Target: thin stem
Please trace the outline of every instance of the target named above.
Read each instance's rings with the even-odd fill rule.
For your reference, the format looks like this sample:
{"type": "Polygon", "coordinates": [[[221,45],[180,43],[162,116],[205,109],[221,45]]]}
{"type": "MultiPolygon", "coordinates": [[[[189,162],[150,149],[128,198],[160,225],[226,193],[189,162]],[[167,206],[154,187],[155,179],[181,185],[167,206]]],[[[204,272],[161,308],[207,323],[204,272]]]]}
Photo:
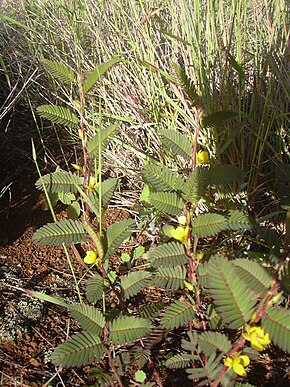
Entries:
{"type": "Polygon", "coordinates": [[[109,347],[109,332],[107,326],[105,326],[104,329],[104,343],[107,347],[107,350],[106,350],[109,363],[110,367],[111,368],[116,379],[119,387],[123,387],[123,384],[120,376],[113,362],[111,351],[111,350],[109,347]]]}

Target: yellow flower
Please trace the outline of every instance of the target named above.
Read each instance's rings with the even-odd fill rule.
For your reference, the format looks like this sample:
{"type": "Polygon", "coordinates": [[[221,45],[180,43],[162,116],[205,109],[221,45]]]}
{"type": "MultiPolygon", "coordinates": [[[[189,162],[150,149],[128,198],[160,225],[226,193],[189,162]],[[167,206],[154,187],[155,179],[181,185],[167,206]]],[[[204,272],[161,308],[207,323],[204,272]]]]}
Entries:
{"type": "Polygon", "coordinates": [[[186,244],[188,240],[189,227],[188,226],[184,227],[182,225],[171,231],[171,236],[175,239],[180,241],[184,244],[186,244]]]}
{"type": "Polygon", "coordinates": [[[87,264],[93,264],[99,261],[100,259],[97,255],[97,253],[93,250],[89,250],[91,251],[87,251],[86,256],[84,258],[84,262],[87,264]]]}
{"type": "Polygon", "coordinates": [[[246,325],[246,330],[242,335],[245,339],[251,342],[251,347],[258,351],[263,351],[265,346],[271,343],[271,341],[269,338],[269,333],[265,334],[264,328],[256,326],[252,326],[246,325]]]}
{"type": "Polygon", "coordinates": [[[98,183],[95,178],[91,176],[89,180],[89,185],[85,185],[85,189],[86,188],[90,191],[95,192],[96,189],[98,185],[98,183]]]}
{"type": "Polygon", "coordinates": [[[209,163],[209,155],[206,151],[202,151],[202,150],[198,152],[196,156],[196,161],[198,165],[201,164],[205,164],[209,163]]]}
{"type": "Polygon", "coordinates": [[[240,353],[236,353],[232,358],[230,357],[226,357],[226,359],[224,359],[224,365],[228,367],[229,368],[233,368],[234,372],[243,377],[245,377],[247,374],[244,367],[246,367],[249,365],[250,361],[249,357],[245,355],[240,355],[240,353]]]}

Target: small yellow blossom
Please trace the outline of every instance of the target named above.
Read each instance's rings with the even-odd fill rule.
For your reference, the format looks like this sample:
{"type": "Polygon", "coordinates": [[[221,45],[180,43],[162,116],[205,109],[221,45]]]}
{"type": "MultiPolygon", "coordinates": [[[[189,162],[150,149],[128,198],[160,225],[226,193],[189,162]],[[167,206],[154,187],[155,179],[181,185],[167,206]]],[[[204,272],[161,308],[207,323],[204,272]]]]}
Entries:
{"type": "Polygon", "coordinates": [[[87,250],[86,256],[84,258],[84,262],[87,264],[93,264],[99,261],[100,259],[97,255],[96,251],[92,250],[88,251],[87,250]]]}
{"type": "Polygon", "coordinates": [[[264,328],[256,326],[254,326],[246,325],[246,330],[242,335],[245,339],[251,342],[251,347],[258,351],[262,351],[266,348],[263,347],[271,343],[268,332],[266,335],[264,328]]]}
{"type": "Polygon", "coordinates": [[[171,231],[171,236],[175,239],[180,241],[184,244],[186,244],[188,240],[189,227],[188,226],[184,227],[182,225],[171,231]]]}
{"type": "Polygon", "coordinates": [[[240,353],[236,353],[232,358],[230,357],[226,357],[226,359],[224,359],[224,365],[228,367],[229,368],[233,368],[234,372],[243,377],[245,377],[247,374],[245,370],[245,366],[246,367],[249,365],[250,361],[249,357],[245,355],[240,355],[240,353]]]}
{"type": "Polygon", "coordinates": [[[91,176],[89,179],[89,185],[85,185],[85,189],[86,188],[90,191],[95,192],[96,189],[98,185],[98,183],[95,178],[91,176]]]}
{"type": "Polygon", "coordinates": [[[209,155],[206,151],[202,151],[202,150],[198,152],[196,156],[196,161],[198,165],[202,164],[206,164],[209,163],[209,155]]]}

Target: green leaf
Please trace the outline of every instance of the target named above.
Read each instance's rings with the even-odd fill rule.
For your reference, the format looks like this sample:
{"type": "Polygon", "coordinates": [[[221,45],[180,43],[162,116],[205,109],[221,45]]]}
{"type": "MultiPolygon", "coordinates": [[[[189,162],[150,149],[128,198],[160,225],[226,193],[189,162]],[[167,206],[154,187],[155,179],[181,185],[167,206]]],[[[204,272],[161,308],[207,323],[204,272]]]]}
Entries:
{"type": "Polygon", "coordinates": [[[104,279],[97,273],[88,280],[86,288],[86,296],[87,300],[93,304],[102,299],[103,295],[104,290],[105,292],[104,279]]]}
{"type": "Polygon", "coordinates": [[[149,197],[151,193],[151,189],[150,189],[149,185],[145,185],[142,190],[140,196],[140,200],[142,204],[146,206],[147,205],[149,205],[149,197]]]}
{"type": "Polygon", "coordinates": [[[175,71],[177,75],[180,79],[186,91],[188,96],[193,104],[196,106],[200,106],[201,104],[201,99],[198,94],[196,88],[192,79],[190,79],[186,73],[184,68],[175,64],[173,64],[175,71]]]}
{"type": "Polygon", "coordinates": [[[79,216],[81,211],[80,205],[76,200],[75,202],[67,206],[66,211],[68,219],[75,220],[77,220],[79,216]]]}
{"type": "Polygon", "coordinates": [[[167,213],[171,215],[180,215],[183,209],[184,204],[181,198],[177,196],[177,194],[170,192],[158,192],[150,194],[149,199],[150,204],[151,204],[159,211],[167,213]]]}
{"type": "Polygon", "coordinates": [[[122,253],[121,258],[122,262],[125,263],[130,262],[131,258],[129,254],[127,253],[122,253]]]}
{"type": "Polygon", "coordinates": [[[183,179],[178,173],[171,170],[167,167],[163,165],[151,164],[146,164],[143,168],[141,172],[144,181],[150,184],[155,190],[160,191],[165,191],[180,190],[184,183],[183,179]]]}
{"type": "Polygon", "coordinates": [[[98,257],[103,260],[104,254],[103,240],[99,237],[97,233],[91,226],[88,222],[84,221],[83,224],[85,231],[87,232],[91,239],[97,252],[98,257]]]}
{"type": "Polygon", "coordinates": [[[68,219],[69,220],[65,220],[57,221],[54,223],[49,223],[39,229],[34,233],[33,238],[34,242],[40,245],[60,245],[64,243],[65,245],[76,244],[88,241],[88,236],[85,231],[82,223],[68,219]]]}
{"type": "Polygon", "coordinates": [[[183,186],[182,188],[184,200],[196,206],[201,198],[203,193],[202,175],[202,171],[201,169],[197,167],[194,171],[190,173],[187,180],[183,186]]]}
{"type": "Polygon", "coordinates": [[[219,214],[207,213],[199,215],[197,217],[193,219],[192,224],[192,234],[196,235],[198,237],[204,238],[218,234],[220,231],[224,230],[226,223],[226,218],[223,216],[219,214]]]}
{"type": "Polygon", "coordinates": [[[150,331],[152,327],[150,321],[146,319],[132,317],[122,316],[115,319],[110,323],[109,327],[110,335],[109,337],[114,345],[122,345],[128,343],[133,342],[138,339],[145,337],[150,331]]]}
{"type": "Polygon", "coordinates": [[[235,69],[241,78],[244,79],[246,78],[246,75],[242,67],[229,52],[228,54],[228,61],[231,65],[233,69],[235,69]]]}
{"type": "Polygon", "coordinates": [[[266,310],[266,313],[262,319],[261,326],[265,328],[265,333],[269,333],[270,338],[273,342],[275,344],[281,348],[281,349],[290,353],[290,315],[289,310],[281,309],[277,307],[271,307],[266,310]]]}
{"type": "Polygon", "coordinates": [[[217,185],[217,186],[225,184],[229,184],[240,181],[240,180],[245,179],[246,175],[244,171],[240,168],[232,165],[223,165],[218,164],[211,166],[207,169],[204,169],[203,173],[203,177],[205,184],[210,185],[217,185]]]}
{"type": "Polygon", "coordinates": [[[281,271],[280,272],[281,283],[281,287],[285,293],[289,295],[290,293],[290,262],[288,259],[288,262],[286,261],[281,271]]]}
{"type": "Polygon", "coordinates": [[[137,259],[142,257],[145,252],[145,248],[144,247],[140,245],[141,246],[136,247],[134,250],[133,255],[134,259],[137,259]]]}
{"type": "Polygon", "coordinates": [[[63,126],[66,126],[70,128],[74,128],[78,127],[79,123],[79,119],[77,115],[76,115],[68,108],[66,108],[59,106],[51,104],[52,105],[42,105],[37,108],[37,110],[39,114],[42,118],[47,119],[51,121],[56,124],[63,126]]]}
{"type": "Polygon", "coordinates": [[[220,372],[222,368],[221,362],[223,355],[224,354],[221,354],[217,356],[214,352],[207,360],[207,361],[203,368],[190,368],[185,371],[189,374],[188,378],[190,379],[203,378],[203,372],[201,371],[205,371],[206,376],[207,380],[203,381],[198,384],[198,386],[209,385],[209,381],[214,381],[220,372]]]}
{"type": "Polygon", "coordinates": [[[254,225],[253,221],[249,216],[242,212],[237,210],[229,210],[225,215],[227,224],[226,225],[225,229],[235,230],[239,230],[243,231],[251,229],[255,226],[254,225]]]}
{"type": "Polygon", "coordinates": [[[76,175],[70,172],[61,171],[57,171],[43,176],[37,180],[35,184],[37,189],[43,190],[43,186],[50,193],[78,193],[76,186],[82,186],[83,182],[83,178],[76,175]]]}
{"type": "Polygon", "coordinates": [[[198,281],[200,288],[201,289],[205,289],[207,286],[207,281],[208,267],[208,263],[207,261],[203,261],[199,266],[197,270],[197,274],[198,281]]]}
{"type": "Polygon", "coordinates": [[[251,261],[247,259],[237,259],[233,261],[233,263],[239,276],[254,293],[258,296],[264,297],[267,293],[268,288],[271,286],[272,281],[272,277],[268,271],[264,268],[259,263],[255,261],[251,261]]]}
{"type": "Polygon", "coordinates": [[[54,365],[64,367],[78,367],[83,366],[94,361],[99,361],[102,356],[104,356],[106,350],[99,336],[91,334],[87,332],[82,332],[74,335],[64,343],[58,346],[53,352],[50,359],[54,365]]]}
{"type": "Polygon", "coordinates": [[[233,329],[237,329],[241,327],[249,321],[254,311],[255,305],[257,300],[247,285],[238,276],[233,264],[224,257],[222,256],[215,256],[210,259],[208,268],[207,283],[208,288],[212,294],[214,301],[215,308],[222,318],[224,324],[229,324],[229,328],[233,329]]]}
{"type": "Polygon", "coordinates": [[[99,387],[108,387],[113,380],[113,375],[107,371],[106,371],[100,366],[95,366],[95,367],[91,369],[90,376],[92,378],[96,379],[98,383],[94,386],[99,387]]]}
{"type": "Polygon", "coordinates": [[[161,302],[154,302],[145,305],[141,307],[140,312],[140,317],[144,318],[148,318],[151,319],[159,315],[161,310],[164,308],[164,304],[161,302]]]}
{"type": "Polygon", "coordinates": [[[151,353],[150,349],[145,348],[141,347],[137,347],[135,351],[134,349],[133,355],[134,353],[134,361],[137,365],[139,368],[143,368],[144,366],[147,362],[151,354],[151,353]]]}
{"type": "Polygon", "coordinates": [[[36,297],[41,300],[52,303],[56,305],[62,306],[66,308],[70,307],[69,306],[68,304],[59,299],[48,295],[40,292],[28,290],[29,289],[20,289],[29,296],[32,297],[36,297]]]}
{"type": "Polygon", "coordinates": [[[238,115],[238,113],[233,111],[218,111],[203,117],[202,121],[202,125],[207,127],[208,126],[214,126],[219,123],[234,117],[238,115]]]}
{"type": "Polygon", "coordinates": [[[89,192],[89,205],[90,203],[94,206],[92,207],[98,208],[99,206],[99,196],[101,193],[101,206],[103,211],[106,209],[112,198],[119,180],[116,178],[111,178],[99,183],[95,191],[96,192],[89,192]]]}
{"type": "Polygon", "coordinates": [[[166,308],[164,316],[161,318],[160,322],[162,326],[166,329],[171,329],[183,326],[184,325],[193,320],[195,316],[195,312],[192,305],[179,301],[174,301],[170,306],[166,308]]]}
{"type": "Polygon", "coordinates": [[[167,360],[165,364],[166,366],[167,367],[171,369],[174,368],[187,368],[192,361],[192,360],[196,360],[200,357],[185,353],[181,353],[183,354],[178,354],[174,356],[167,360]]]}
{"type": "Polygon", "coordinates": [[[136,382],[142,383],[146,380],[146,376],[147,377],[145,372],[141,370],[137,370],[139,371],[136,371],[134,377],[136,382]]]}
{"type": "Polygon", "coordinates": [[[62,62],[52,61],[45,59],[41,61],[45,69],[51,76],[55,78],[62,83],[67,84],[69,85],[75,81],[75,75],[73,71],[67,66],[63,63],[62,62]]]}
{"type": "Polygon", "coordinates": [[[189,140],[187,136],[183,135],[179,132],[176,130],[167,129],[163,130],[159,130],[159,132],[158,133],[161,141],[164,146],[170,149],[175,153],[182,156],[183,157],[187,160],[191,158],[193,144],[189,140]]]}
{"type": "MultiPolygon", "coordinates": [[[[55,207],[58,201],[58,194],[56,193],[50,193],[48,192],[49,201],[52,207],[55,207]]],[[[45,197],[45,201],[42,204],[41,209],[45,211],[46,211],[50,210],[49,203],[48,205],[48,201],[45,197]]]]}
{"type": "Polygon", "coordinates": [[[186,276],[186,270],[184,267],[178,266],[174,266],[176,267],[161,267],[156,271],[154,279],[154,286],[172,290],[183,289],[184,287],[184,283],[186,276]]]}
{"type": "Polygon", "coordinates": [[[174,242],[170,242],[166,244],[161,244],[157,246],[151,250],[147,253],[147,258],[150,263],[153,267],[157,268],[161,266],[166,267],[173,267],[177,265],[182,265],[189,262],[189,259],[186,254],[184,246],[180,243],[174,242]]]}
{"type": "Polygon", "coordinates": [[[76,198],[74,194],[70,192],[66,193],[60,192],[58,194],[58,198],[62,203],[66,205],[70,205],[76,198]]]}
{"type": "Polygon", "coordinates": [[[125,276],[121,279],[121,286],[123,290],[124,294],[124,298],[127,299],[134,296],[140,292],[140,290],[147,286],[151,283],[152,275],[150,272],[144,271],[135,271],[137,272],[132,272],[125,276]]]}
{"type": "Polygon", "coordinates": [[[205,316],[208,323],[210,329],[214,330],[220,328],[222,324],[222,320],[220,316],[218,314],[213,304],[211,304],[207,306],[207,310],[205,316]]]}
{"type": "Polygon", "coordinates": [[[202,332],[198,337],[198,343],[201,349],[206,356],[210,356],[214,353],[218,351],[218,352],[225,353],[229,352],[232,346],[232,345],[230,341],[227,337],[227,336],[219,332],[202,332]]]}
{"type": "Polygon", "coordinates": [[[130,236],[131,236],[132,232],[134,231],[133,226],[136,222],[132,219],[127,219],[129,220],[124,220],[117,222],[110,226],[108,228],[106,232],[107,244],[107,251],[105,255],[105,258],[109,258],[113,253],[116,248],[120,247],[121,243],[130,236]]]}
{"type": "Polygon", "coordinates": [[[102,129],[88,141],[87,146],[87,151],[90,155],[90,157],[97,158],[99,157],[99,148],[104,149],[115,134],[116,134],[117,130],[120,126],[120,124],[114,124],[102,129]]]}
{"type": "Polygon", "coordinates": [[[83,304],[75,304],[69,306],[69,309],[75,319],[81,326],[85,330],[94,335],[98,335],[100,336],[105,325],[105,319],[102,313],[98,310],[95,307],[83,304]]]}
{"type": "Polygon", "coordinates": [[[93,71],[89,72],[83,85],[83,92],[86,93],[91,89],[100,78],[100,77],[104,74],[115,64],[123,60],[121,59],[123,58],[114,58],[97,66],[93,71]]]}

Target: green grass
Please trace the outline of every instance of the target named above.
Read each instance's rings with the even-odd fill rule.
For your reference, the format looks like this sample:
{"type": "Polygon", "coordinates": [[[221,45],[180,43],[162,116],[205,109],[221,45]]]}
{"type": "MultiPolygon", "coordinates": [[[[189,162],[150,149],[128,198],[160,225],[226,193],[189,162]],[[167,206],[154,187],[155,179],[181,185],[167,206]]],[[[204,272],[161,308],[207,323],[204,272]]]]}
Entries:
{"type": "MultiPolygon", "coordinates": [[[[124,63],[114,66],[87,101],[86,112],[87,118],[93,125],[120,120],[123,124],[118,142],[107,150],[105,158],[127,172],[138,170],[148,155],[161,159],[166,163],[173,163],[170,154],[160,147],[157,137],[158,129],[175,128],[193,138],[196,124],[196,110],[178,80],[172,64],[177,63],[183,67],[202,99],[205,114],[229,110],[238,112],[236,118],[202,128],[199,138],[199,144],[208,150],[213,158],[243,167],[248,174],[248,192],[254,203],[260,196],[271,177],[271,171],[276,163],[289,162],[289,106],[290,88],[287,58],[289,54],[289,14],[286,0],[255,0],[251,2],[244,0],[221,1],[203,0],[187,1],[183,0],[149,1],[121,0],[112,2],[89,0],[22,0],[16,8],[12,2],[3,0],[0,6],[3,21],[0,26],[2,59],[10,78],[16,80],[19,75],[23,82],[38,67],[34,85],[28,94],[33,106],[49,102],[73,106],[75,97],[69,87],[57,84],[47,77],[40,62],[44,58],[65,63],[75,72],[82,74],[114,56],[124,57],[124,63]],[[99,118],[99,104],[102,114],[99,118]]],[[[77,133],[69,132],[72,139],[77,133]]]]}

